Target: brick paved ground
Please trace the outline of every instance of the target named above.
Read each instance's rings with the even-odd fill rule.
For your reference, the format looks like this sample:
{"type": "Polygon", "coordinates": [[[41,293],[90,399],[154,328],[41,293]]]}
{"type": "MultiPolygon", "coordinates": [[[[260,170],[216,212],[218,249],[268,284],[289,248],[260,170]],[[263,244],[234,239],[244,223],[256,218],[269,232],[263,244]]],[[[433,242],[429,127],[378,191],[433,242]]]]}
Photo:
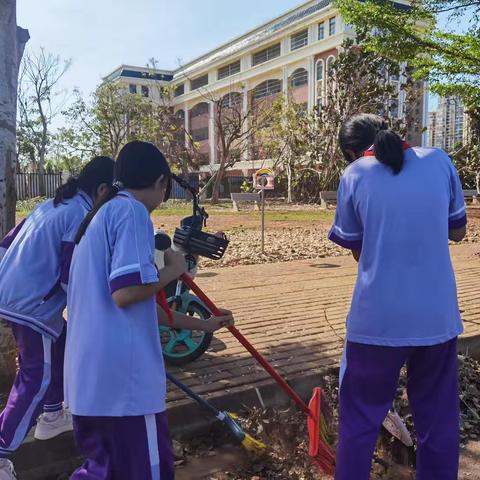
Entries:
{"type": "MultiPolygon", "coordinates": [[[[286,376],[292,378],[319,371],[326,366],[335,366],[339,360],[344,332],[344,325],[355,280],[356,264],[348,256],[329,259],[203,270],[197,281],[218,304],[229,308],[235,312],[238,327],[255,346],[286,376]]],[[[184,368],[171,368],[178,378],[194,388],[198,393],[212,396],[238,392],[269,382],[269,378],[230,333],[226,331],[218,334],[210,351],[193,363],[184,368]]],[[[480,335],[480,257],[476,255],[480,250],[478,245],[452,246],[452,253],[458,281],[460,304],[465,322],[465,336],[480,335]]],[[[184,401],[183,395],[171,387],[169,395],[169,402],[184,401]]]]}

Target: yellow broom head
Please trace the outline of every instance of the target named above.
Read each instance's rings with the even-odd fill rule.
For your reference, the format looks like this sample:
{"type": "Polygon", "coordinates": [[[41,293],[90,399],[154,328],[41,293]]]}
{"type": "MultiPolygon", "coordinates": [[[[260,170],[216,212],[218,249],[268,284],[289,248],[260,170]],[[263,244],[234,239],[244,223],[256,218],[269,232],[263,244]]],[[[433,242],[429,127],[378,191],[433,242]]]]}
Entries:
{"type": "Polygon", "coordinates": [[[256,455],[260,455],[263,454],[266,449],[266,445],[263,443],[255,439],[251,436],[249,434],[245,433],[245,437],[243,441],[242,442],[242,446],[247,450],[252,453],[256,455]]]}

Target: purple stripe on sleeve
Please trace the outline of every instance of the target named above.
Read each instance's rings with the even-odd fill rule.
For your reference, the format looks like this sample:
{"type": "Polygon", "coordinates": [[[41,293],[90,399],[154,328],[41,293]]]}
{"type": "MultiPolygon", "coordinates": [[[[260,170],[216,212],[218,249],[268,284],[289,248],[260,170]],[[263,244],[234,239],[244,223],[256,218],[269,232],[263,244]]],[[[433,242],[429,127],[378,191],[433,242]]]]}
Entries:
{"type": "Polygon", "coordinates": [[[141,285],[142,283],[140,272],[135,272],[124,275],[115,278],[110,281],[110,290],[112,294],[116,291],[120,289],[135,285],[141,285]]]}
{"type": "Polygon", "coordinates": [[[75,242],[62,242],[61,247],[61,267],[60,282],[65,285],[68,285],[69,276],[69,272],[72,258],[75,246],[75,242]]]}
{"type": "Polygon", "coordinates": [[[1,247],[8,249],[20,231],[25,222],[26,218],[25,218],[9,232],[7,234],[3,239],[0,244],[0,248],[1,247]]]}
{"type": "Polygon", "coordinates": [[[331,231],[328,237],[331,241],[342,247],[352,250],[357,250],[361,251],[362,247],[363,240],[346,240],[337,235],[334,231],[331,231]]]}
{"type": "Polygon", "coordinates": [[[464,227],[467,223],[467,217],[468,216],[464,215],[463,216],[457,219],[451,220],[449,220],[449,229],[456,229],[464,227]]]}

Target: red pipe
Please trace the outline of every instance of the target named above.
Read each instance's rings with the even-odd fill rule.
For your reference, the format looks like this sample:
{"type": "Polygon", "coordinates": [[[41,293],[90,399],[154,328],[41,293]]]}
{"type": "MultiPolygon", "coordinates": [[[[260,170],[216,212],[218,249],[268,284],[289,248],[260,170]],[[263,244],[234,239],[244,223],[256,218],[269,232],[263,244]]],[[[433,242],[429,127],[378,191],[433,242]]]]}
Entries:
{"type": "MultiPolygon", "coordinates": [[[[306,404],[285,380],[280,375],[273,367],[253,346],[234,325],[227,328],[235,337],[262,366],[299,407],[303,412],[309,416],[313,414],[306,404]]],[[[207,307],[215,316],[222,316],[222,313],[193,280],[190,276],[183,274],[181,279],[207,307]]]]}

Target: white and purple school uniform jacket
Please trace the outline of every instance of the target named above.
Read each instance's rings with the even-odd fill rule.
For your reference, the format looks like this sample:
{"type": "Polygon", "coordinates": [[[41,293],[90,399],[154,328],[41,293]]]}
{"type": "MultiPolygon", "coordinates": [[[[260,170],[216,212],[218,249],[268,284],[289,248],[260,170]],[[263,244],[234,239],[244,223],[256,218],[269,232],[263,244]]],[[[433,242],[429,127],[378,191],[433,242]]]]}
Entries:
{"type": "Polygon", "coordinates": [[[466,212],[462,187],[456,170],[447,154],[440,149],[424,148],[409,148],[405,153],[404,169],[395,176],[390,167],[383,165],[373,156],[362,157],[347,167],[340,181],[336,216],[329,238],[343,247],[361,251],[357,281],[347,322],[347,341],[385,346],[425,346],[443,343],[461,334],[463,330],[457,299],[456,283],[449,250],[448,230],[466,225],[466,212]]]}
{"type": "Polygon", "coordinates": [[[165,411],[166,380],[159,332],[156,302],[153,297],[120,309],[112,299],[112,293],[119,289],[129,286],[158,282],[158,274],[154,261],[154,230],[147,209],[128,192],[122,191],[113,199],[100,208],[75,250],[72,262],[68,292],[68,327],[65,366],[65,401],[74,415],[83,416],[137,416],[159,413],[165,411]]]}
{"type": "Polygon", "coordinates": [[[6,320],[27,326],[54,340],[60,335],[64,326],[62,314],[66,304],[66,292],[70,263],[74,247],[74,238],[81,223],[92,206],[92,198],[81,190],[77,195],[60,203],[55,207],[52,200],[48,200],[35,208],[28,217],[10,232],[0,244],[1,257],[0,266],[0,316],[6,320]]]}

